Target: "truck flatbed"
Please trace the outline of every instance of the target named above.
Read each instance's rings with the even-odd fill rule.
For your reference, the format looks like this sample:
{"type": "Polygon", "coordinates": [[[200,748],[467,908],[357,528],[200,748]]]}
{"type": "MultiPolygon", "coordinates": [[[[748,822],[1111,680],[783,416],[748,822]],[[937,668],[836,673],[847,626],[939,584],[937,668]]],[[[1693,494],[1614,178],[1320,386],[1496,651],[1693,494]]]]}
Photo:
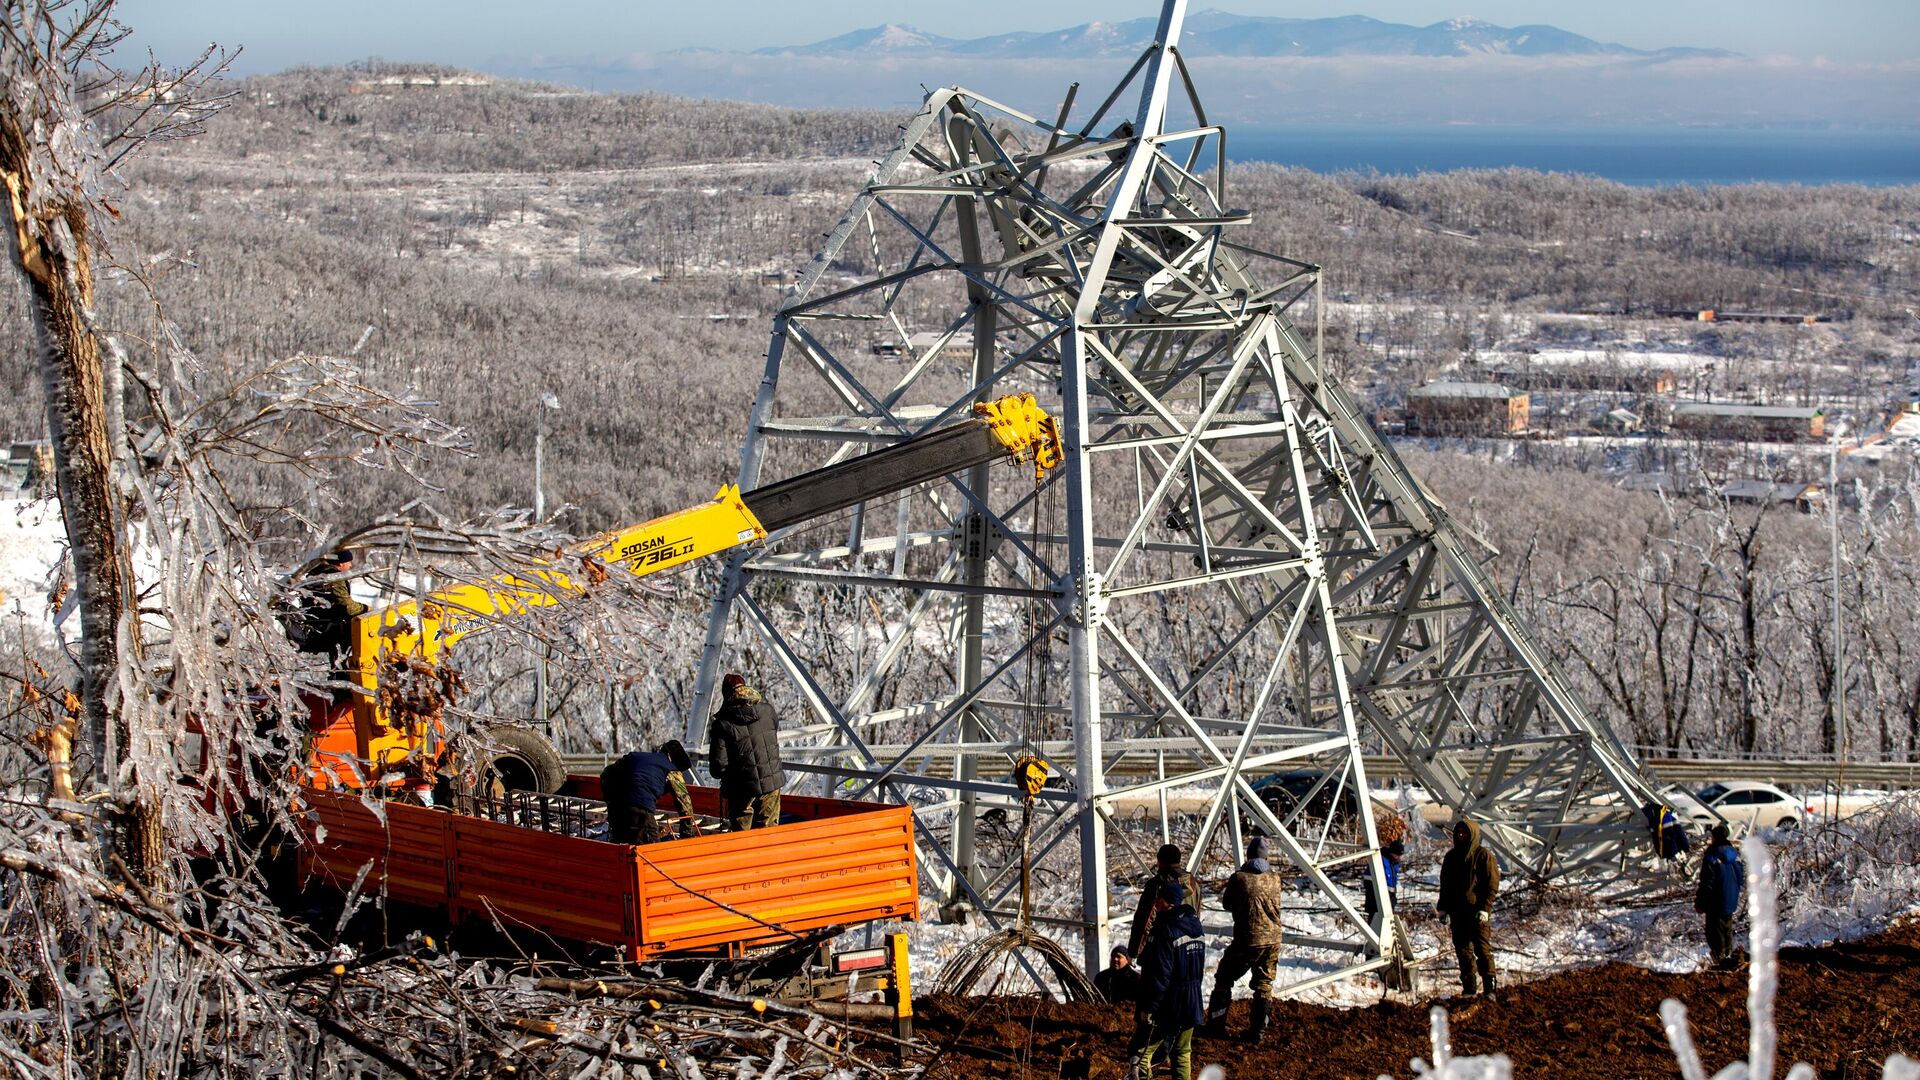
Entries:
{"type": "MultiPolygon", "coordinates": [[[[561,795],[493,802],[481,814],[364,798],[362,792],[306,789],[301,874],[348,889],[367,867],[361,890],[410,904],[444,909],[453,923],[470,920],[529,927],[572,941],[624,948],[631,959],[673,956],[739,956],[751,949],[789,943],[815,930],[917,916],[918,893],[912,817],[910,808],[795,795],[782,796],[782,824],[744,833],[717,833],[644,845],[616,844],[588,837],[596,820],[598,777],[573,776],[561,795]]],[[[722,811],[717,789],[690,787],[697,816],[718,817],[722,811]]]]}

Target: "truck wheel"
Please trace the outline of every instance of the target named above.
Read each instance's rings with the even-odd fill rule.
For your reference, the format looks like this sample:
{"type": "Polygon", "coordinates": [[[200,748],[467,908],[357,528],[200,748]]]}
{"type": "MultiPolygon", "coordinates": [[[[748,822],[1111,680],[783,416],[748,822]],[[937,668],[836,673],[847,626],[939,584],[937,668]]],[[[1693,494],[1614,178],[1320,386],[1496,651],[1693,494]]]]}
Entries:
{"type": "Polygon", "coordinates": [[[549,740],[534,731],[518,728],[494,728],[485,732],[484,737],[490,757],[490,770],[506,790],[529,790],[547,793],[557,792],[567,779],[565,765],[559,753],[549,740]]]}

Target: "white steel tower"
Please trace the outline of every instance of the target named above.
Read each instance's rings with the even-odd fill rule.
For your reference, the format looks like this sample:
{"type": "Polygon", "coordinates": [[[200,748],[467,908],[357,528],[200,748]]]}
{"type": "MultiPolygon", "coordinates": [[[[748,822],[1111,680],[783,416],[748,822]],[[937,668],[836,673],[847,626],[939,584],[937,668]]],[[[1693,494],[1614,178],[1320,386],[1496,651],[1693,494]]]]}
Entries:
{"type": "Polygon", "coordinates": [[[1168,791],[1207,789],[1193,860],[1258,828],[1280,846],[1330,917],[1292,941],[1327,957],[1295,990],[1380,966],[1396,951],[1389,919],[1362,915],[1362,889],[1382,873],[1362,748],[1393,753],[1438,800],[1477,819],[1512,870],[1535,878],[1606,870],[1645,838],[1637,808],[1653,797],[1626,749],[1576,699],[1448,519],[1322,367],[1320,269],[1239,242],[1251,215],[1229,202],[1223,129],[1209,124],[1177,47],[1185,3],[1167,0],[1154,41],[1110,95],[1076,119],[1073,94],[1050,121],[956,87],[933,92],[779,307],[742,459],[743,489],[896,441],[965,415],[975,402],[1029,390],[1062,420],[1067,460],[1040,485],[1019,469],[975,467],[892,501],[782,533],[730,564],[709,628],[692,735],[699,739],[717,675],[741,653],[789,680],[807,715],[783,731],[792,769],[832,788],[914,805],[925,873],[937,889],[1000,922],[1016,907],[1019,863],[999,828],[1021,803],[1010,764],[1024,753],[1045,758],[1061,781],[1043,791],[1031,843],[1038,863],[1077,874],[1077,908],[1060,904],[1040,916],[1083,929],[1089,968],[1103,965],[1107,947],[1111,836],[1132,873],[1144,858],[1116,808],[1157,802],[1163,832],[1168,791]],[[1324,789],[1269,807],[1251,781],[1279,770],[1324,789]],[[1131,88],[1139,103],[1129,116],[1115,111],[1131,88]]]}

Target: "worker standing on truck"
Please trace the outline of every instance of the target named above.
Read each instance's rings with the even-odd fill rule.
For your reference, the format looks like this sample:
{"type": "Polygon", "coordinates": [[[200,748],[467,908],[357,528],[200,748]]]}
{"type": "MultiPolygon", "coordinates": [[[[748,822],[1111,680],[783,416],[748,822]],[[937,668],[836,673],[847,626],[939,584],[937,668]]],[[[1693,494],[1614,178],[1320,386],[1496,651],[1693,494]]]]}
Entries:
{"type": "Polygon", "coordinates": [[[778,715],[769,703],[737,673],[727,673],[722,682],[723,703],[713,719],[708,767],[720,789],[732,830],[743,831],[779,824],[780,793],[785,781],[777,735],[778,715]]]}
{"type": "Polygon", "coordinates": [[[650,844],[665,838],[653,813],[663,793],[671,790],[678,819],[678,833],[683,837],[697,835],[692,804],[683,776],[692,765],[689,755],[678,741],[670,740],[660,746],[657,752],[633,751],[610,763],[600,775],[603,800],[608,806],[610,842],[621,844],[650,844]]]}
{"type": "Polygon", "coordinates": [[[367,606],[353,599],[346,577],[354,568],[353,551],[343,548],[325,554],[304,574],[300,588],[309,595],[297,617],[302,633],[296,635],[296,645],[301,651],[342,656],[349,650],[351,621],[368,610],[367,606]]]}
{"type": "Polygon", "coordinates": [[[351,681],[354,673],[345,664],[350,651],[353,620],[369,609],[353,598],[346,576],[353,570],[354,558],[351,549],[341,548],[327,553],[302,575],[300,590],[306,594],[298,608],[285,617],[290,639],[299,651],[330,656],[335,666],[330,678],[337,684],[332,693],[333,702],[338,705],[348,701],[352,693],[345,684],[351,681]]]}
{"type": "Polygon", "coordinates": [[[1142,886],[1141,897],[1132,922],[1128,944],[1129,952],[1136,957],[1141,957],[1157,912],[1161,910],[1155,903],[1162,889],[1168,883],[1181,885],[1189,902],[1197,912],[1201,909],[1201,896],[1197,880],[1182,867],[1183,852],[1176,844],[1166,843],[1157,850],[1155,872],[1142,886]]]}

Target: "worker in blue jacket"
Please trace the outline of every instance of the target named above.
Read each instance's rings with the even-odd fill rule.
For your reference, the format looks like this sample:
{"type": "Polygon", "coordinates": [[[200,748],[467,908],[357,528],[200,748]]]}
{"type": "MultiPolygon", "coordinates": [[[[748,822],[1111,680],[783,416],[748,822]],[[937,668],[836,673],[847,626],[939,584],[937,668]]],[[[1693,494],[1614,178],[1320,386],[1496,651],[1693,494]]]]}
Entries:
{"type": "Polygon", "coordinates": [[[670,790],[673,794],[679,834],[684,837],[696,834],[698,829],[684,776],[692,766],[690,758],[678,740],[671,740],[661,745],[657,752],[633,751],[610,763],[601,774],[602,797],[608,808],[610,841],[619,844],[652,843],[665,838],[653,812],[662,795],[670,790]]]}
{"type": "Polygon", "coordinates": [[[1738,909],[1744,888],[1745,868],[1731,840],[1728,827],[1724,822],[1713,826],[1709,845],[1702,857],[1694,908],[1705,917],[1705,932],[1713,967],[1725,969],[1732,966],[1733,944],[1733,918],[1738,909]]]}
{"type": "Polygon", "coordinates": [[[1675,861],[1690,851],[1690,842],[1685,827],[1678,821],[1671,808],[1654,802],[1649,802],[1643,808],[1643,814],[1653,835],[1655,848],[1659,858],[1664,861],[1675,861]]]}
{"type": "MultiPolygon", "coordinates": [[[[1400,911],[1397,886],[1405,851],[1404,840],[1395,839],[1381,848],[1381,856],[1385,890],[1395,912],[1400,911]]],[[[1362,877],[1365,906],[1365,914],[1370,923],[1380,910],[1371,877],[1362,877]]]]}
{"type": "Polygon", "coordinates": [[[1152,1080],[1154,1057],[1164,1043],[1167,1048],[1173,1080],[1191,1080],[1191,1050],[1194,1030],[1203,1019],[1202,988],[1205,967],[1206,945],[1201,923],[1182,883],[1168,882],[1162,886],[1141,964],[1142,976],[1134,1033],[1129,1049],[1131,1080],[1152,1080]]]}

